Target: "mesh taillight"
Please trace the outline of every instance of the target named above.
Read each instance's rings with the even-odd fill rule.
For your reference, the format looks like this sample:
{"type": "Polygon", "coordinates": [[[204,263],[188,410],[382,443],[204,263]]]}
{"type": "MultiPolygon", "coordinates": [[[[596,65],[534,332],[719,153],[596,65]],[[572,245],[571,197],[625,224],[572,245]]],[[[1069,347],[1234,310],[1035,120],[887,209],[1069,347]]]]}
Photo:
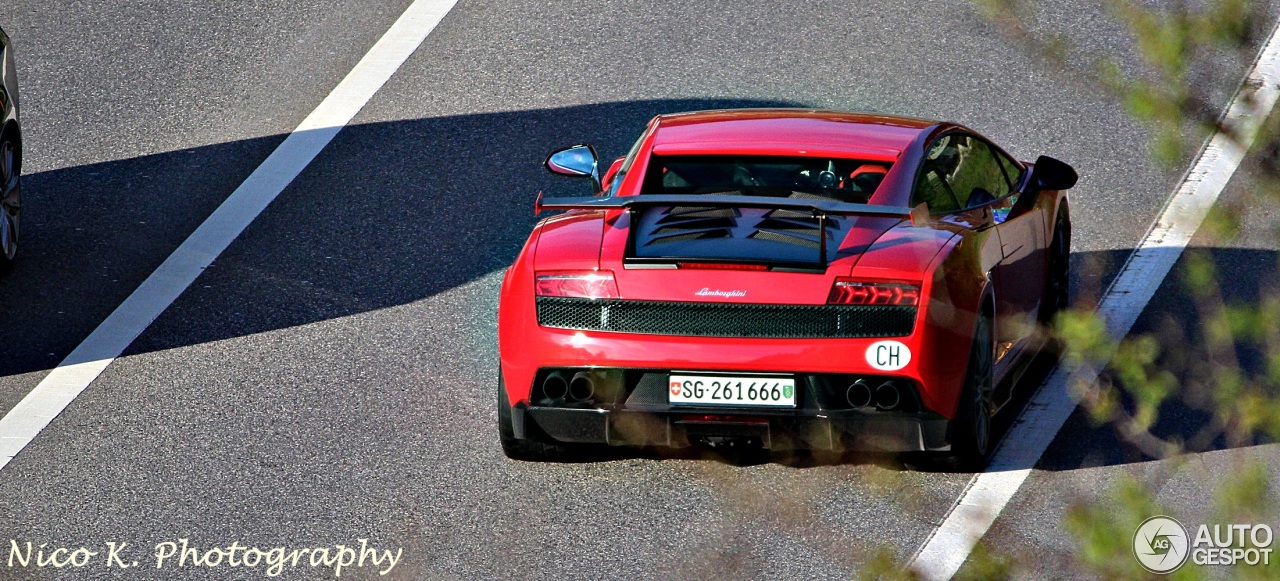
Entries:
{"type": "Polygon", "coordinates": [[[914,306],[918,305],[920,289],[918,285],[906,283],[888,283],[847,280],[837,280],[832,289],[827,304],[914,306]]]}

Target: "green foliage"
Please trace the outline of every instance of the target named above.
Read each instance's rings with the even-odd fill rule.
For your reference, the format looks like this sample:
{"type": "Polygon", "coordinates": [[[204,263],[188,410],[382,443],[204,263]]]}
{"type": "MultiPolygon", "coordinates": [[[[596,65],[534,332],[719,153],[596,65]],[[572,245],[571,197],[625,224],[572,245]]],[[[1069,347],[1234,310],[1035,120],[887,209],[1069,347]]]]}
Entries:
{"type": "Polygon", "coordinates": [[[1065,523],[1067,528],[1076,540],[1077,548],[1076,557],[1089,573],[1104,579],[1137,579],[1147,577],[1147,573],[1132,554],[1132,536],[1142,521],[1152,516],[1165,514],[1143,484],[1130,478],[1126,478],[1112,488],[1102,502],[1078,502],[1069,508],[1065,523]]]}
{"type": "MultiPolygon", "coordinates": [[[[1274,523],[1276,519],[1270,484],[1270,475],[1266,466],[1258,462],[1246,462],[1238,466],[1230,473],[1223,476],[1215,504],[1212,521],[1216,523],[1274,523]]],[[[1275,577],[1276,562],[1273,558],[1271,567],[1253,566],[1238,566],[1231,569],[1232,577],[1239,579],[1271,579],[1275,577]]],[[[1190,531],[1194,538],[1195,531],[1190,531]]]]}
{"type": "Polygon", "coordinates": [[[1266,466],[1260,463],[1246,463],[1225,477],[1217,498],[1213,518],[1214,522],[1229,523],[1260,523],[1273,522],[1275,517],[1274,504],[1271,495],[1270,475],[1266,466]]]}
{"type": "Polygon", "coordinates": [[[912,581],[920,578],[913,571],[904,568],[892,551],[886,548],[882,548],[865,564],[858,574],[858,579],[862,581],[912,581]]]}
{"type": "MultiPolygon", "coordinates": [[[[1183,332],[1183,321],[1169,321],[1178,332],[1137,335],[1119,339],[1109,335],[1105,321],[1092,309],[1075,308],[1060,315],[1053,328],[1065,348],[1063,364],[1103,370],[1096,384],[1070,386],[1096,425],[1112,427],[1121,439],[1150,457],[1165,459],[1208,447],[1248,445],[1262,439],[1280,440],[1280,292],[1255,279],[1234,280],[1232,288],[1256,283],[1262,291],[1257,301],[1227,303],[1219,285],[1220,275],[1209,253],[1187,252],[1180,263],[1178,282],[1193,311],[1186,314],[1200,324],[1183,332]],[[1174,396],[1181,404],[1207,410],[1213,420],[1184,443],[1174,436],[1158,436],[1152,431],[1174,396]],[[1246,357],[1258,364],[1247,367],[1240,363],[1246,357]]],[[[1208,0],[1191,7],[1179,1],[1166,8],[1131,0],[1105,0],[1108,13],[1130,31],[1137,54],[1087,54],[1038,22],[1039,6],[1025,0],[974,0],[985,16],[1010,36],[1064,71],[1073,71],[1114,95],[1131,115],[1152,129],[1151,156],[1170,167],[1180,167],[1213,131],[1242,143],[1251,125],[1224,126],[1213,89],[1229,85],[1254,60],[1257,47],[1275,18],[1250,0],[1208,0]]],[[[1079,501],[1070,508],[1065,523],[1077,542],[1077,561],[1089,574],[1108,579],[1150,578],[1132,555],[1132,536],[1143,519],[1164,513],[1145,483],[1126,476],[1100,498],[1079,501]]],[[[1226,247],[1246,230],[1241,220],[1259,207],[1275,207],[1280,200],[1280,115],[1271,115],[1252,152],[1250,208],[1217,206],[1199,233],[1200,238],[1226,247]]],[[[1212,523],[1275,523],[1276,516],[1268,467],[1244,461],[1219,479],[1212,523]]],[[[1231,576],[1268,578],[1271,568],[1233,567],[1231,576]]],[[[1170,577],[1176,579],[1199,578],[1209,570],[1188,564],[1170,577]]]]}
{"type": "MultiPolygon", "coordinates": [[[[1220,274],[1207,253],[1188,252],[1180,263],[1180,283],[1198,326],[1183,332],[1181,320],[1168,322],[1179,331],[1112,338],[1103,319],[1092,309],[1072,308],[1058,316],[1053,331],[1065,347],[1062,364],[1102,370],[1098,383],[1070,386],[1097,426],[1111,426],[1122,440],[1151,458],[1172,460],[1171,468],[1181,469],[1180,454],[1222,445],[1244,446],[1263,438],[1280,441],[1280,291],[1265,290],[1255,302],[1227,304],[1219,287],[1220,274]],[[1153,433],[1162,413],[1175,396],[1180,404],[1208,411],[1212,421],[1186,441],[1153,433]],[[1246,368],[1239,362],[1246,353],[1261,364],[1246,368]]],[[[1214,131],[1242,143],[1252,125],[1224,125],[1212,90],[1239,80],[1220,75],[1236,75],[1254,60],[1256,47],[1275,21],[1265,8],[1247,0],[1206,0],[1192,8],[1180,1],[1163,8],[1132,0],[1105,0],[1109,14],[1126,27],[1134,40],[1137,55],[1084,54],[1061,34],[1038,23],[1038,6],[1029,0],[974,0],[982,13],[998,29],[1062,70],[1076,72],[1113,94],[1132,116],[1151,127],[1153,158],[1176,168],[1214,131]]],[[[1080,499],[1069,508],[1065,524],[1077,543],[1076,559],[1087,574],[1106,579],[1152,578],[1133,556],[1132,538],[1143,519],[1166,513],[1144,481],[1125,475],[1100,498],[1080,499]]],[[[1268,466],[1244,460],[1218,479],[1211,523],[1274,523],[1277,518],[1268,466]]],[[[1274,208],[1280,201],[1280,115],[1270,116],[1252,152],[1252,204],[1274,208]]],[[[1243,233],[1242,218],[1255,208],[1216,207],[1198,234],[1210,242],[1227,245],[1243,233]]],[[[979,544],[960,573],[962,578],[1004,579],[1016,572],[1016,562],[979,544]]],[[[860,579],[912,579],[889,551],[878,552],[860,579]]],[[[1223,571],[1240,578],[1272,578],[1274,567],[1236,567],[1223,571]]],[[[1199,579],[1211,571],[1189,563],[1166,578],[1199,579]]],[[[1232,281],[1235,286],[1262,282],[1248,279],[1232,281]]]]}
{"type": "Polygon", "coordinates": [[[967,563],[957,574],[955,578],[958,581],[995,581],[1011,579],[1014,567],[1013,560],[1007,556],[1003,556],[990,550],[985,544],[979,543],[972,552],[967,563]]]}

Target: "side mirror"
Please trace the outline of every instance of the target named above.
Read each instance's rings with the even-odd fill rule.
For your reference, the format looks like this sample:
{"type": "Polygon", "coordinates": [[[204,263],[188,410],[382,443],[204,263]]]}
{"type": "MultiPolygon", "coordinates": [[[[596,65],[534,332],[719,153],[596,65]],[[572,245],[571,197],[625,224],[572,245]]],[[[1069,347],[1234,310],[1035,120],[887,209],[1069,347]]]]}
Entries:
{"type": "Polygon", "coordinates": [[[1078,174],[1070,165],[1054,158],[1042,155],[1036,161],[1032,170],[1033,186],[1040,190],[1065,190],[1074,186],[1078,179],[1078,174]]]}
{"type": "Polygon", "coordinates": [[[598,195],[603,191],[598,170],[598,159],[595,149],[589,145],[577,145],[556,151],[548,156],[544,164],[549,171],[556,174],[571,177],[589,177],[592,183],[593,193],[598,195]]]}

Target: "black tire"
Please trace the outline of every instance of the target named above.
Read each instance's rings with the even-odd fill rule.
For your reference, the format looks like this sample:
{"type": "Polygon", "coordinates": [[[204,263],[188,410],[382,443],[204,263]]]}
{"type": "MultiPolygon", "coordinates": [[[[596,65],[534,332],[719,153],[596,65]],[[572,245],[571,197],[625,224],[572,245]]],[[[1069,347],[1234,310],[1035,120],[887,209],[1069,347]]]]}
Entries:
{"type": "Polygon", "coordinates": [[[16,145],[7,135],[0,143],[0,275],[7,274],[13,267],[17,257],[19,226],[19,208],[10,204],[18,201],[9,199],[19,189],[20,179],[16,145]]]}
{"type": "Polygon", "coordinates": [[[514,434],[512,411],[503,377],[499,374],[497,393],[498,427],[499,436],[503,452],[509,458],[517,460],[542,462],[551,461],[567,461],[572,459],[572,450],[567,445],[536,440],[528,431],[533,426],[526,426],[526,439],[517,439],[514,434]]]}
{"type": "Polygon", "coordinates": [[[1057,314],[1069,306],[1069,268],[1071,229],[1067,208],[1063,206],[1058,212],[1055,222],[1052,241],[1049,248],[1048,267],[1045,292],[1039,315],[1039,321],[1046,329],[1051,329],[1057,314]]]}
{"type": "Polygon", "coordinates": [[[992,417],[991,394],[993,390],[994,341],[991,316],[985,311],[980,314],[977,323],[963,387],[955,416],[951,423],[951,449],[950,459],[956,468],[965,471],[977,472],[985,468],[994,445],[992,438],[992,417]]]}

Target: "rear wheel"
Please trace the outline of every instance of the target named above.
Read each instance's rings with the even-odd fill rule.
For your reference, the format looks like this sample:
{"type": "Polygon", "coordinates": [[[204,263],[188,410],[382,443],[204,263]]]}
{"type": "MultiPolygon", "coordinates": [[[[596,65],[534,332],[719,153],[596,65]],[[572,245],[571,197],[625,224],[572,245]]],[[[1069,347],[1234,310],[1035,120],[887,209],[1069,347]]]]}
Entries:
{"type": "Polygon", "coordinates": [[[0,203],[0,274],[5,274],[11,270],[16,259],[18,247],[19,220],[17,207],[10,206],[17,201],[8,199],[18,187],[19,181],[16,145],[7,135],[0,143],[0,199],[4,203],[0,203]]]}
{"type": "MultiPolygon", "coordinates": [[[[497,393],[498,425],[499,436],[504,454],[510,459],[529,461],[562,461],[571,460],[569,447],[563,444],[543,442],[530,438],[530,434],[526,433],[526,438],[522,439],[516,438],[514,432],[512,409],[506,388],[504,378],[499,374],[497,393]]],[[[527,431],[530,426],[525,426],[527,431]]]]}
{"type": "Polygon", "coordinates": [[[951,424],[951,459],[959,469],[969,471],[981,471],[986,465],[993,445],[991,432],[992,418],[992,407],[990,401],[993,385],[994,343],[991,316],[984,311],[979,317],[970,354],[965,380],[957,410],[951,424]]]}

